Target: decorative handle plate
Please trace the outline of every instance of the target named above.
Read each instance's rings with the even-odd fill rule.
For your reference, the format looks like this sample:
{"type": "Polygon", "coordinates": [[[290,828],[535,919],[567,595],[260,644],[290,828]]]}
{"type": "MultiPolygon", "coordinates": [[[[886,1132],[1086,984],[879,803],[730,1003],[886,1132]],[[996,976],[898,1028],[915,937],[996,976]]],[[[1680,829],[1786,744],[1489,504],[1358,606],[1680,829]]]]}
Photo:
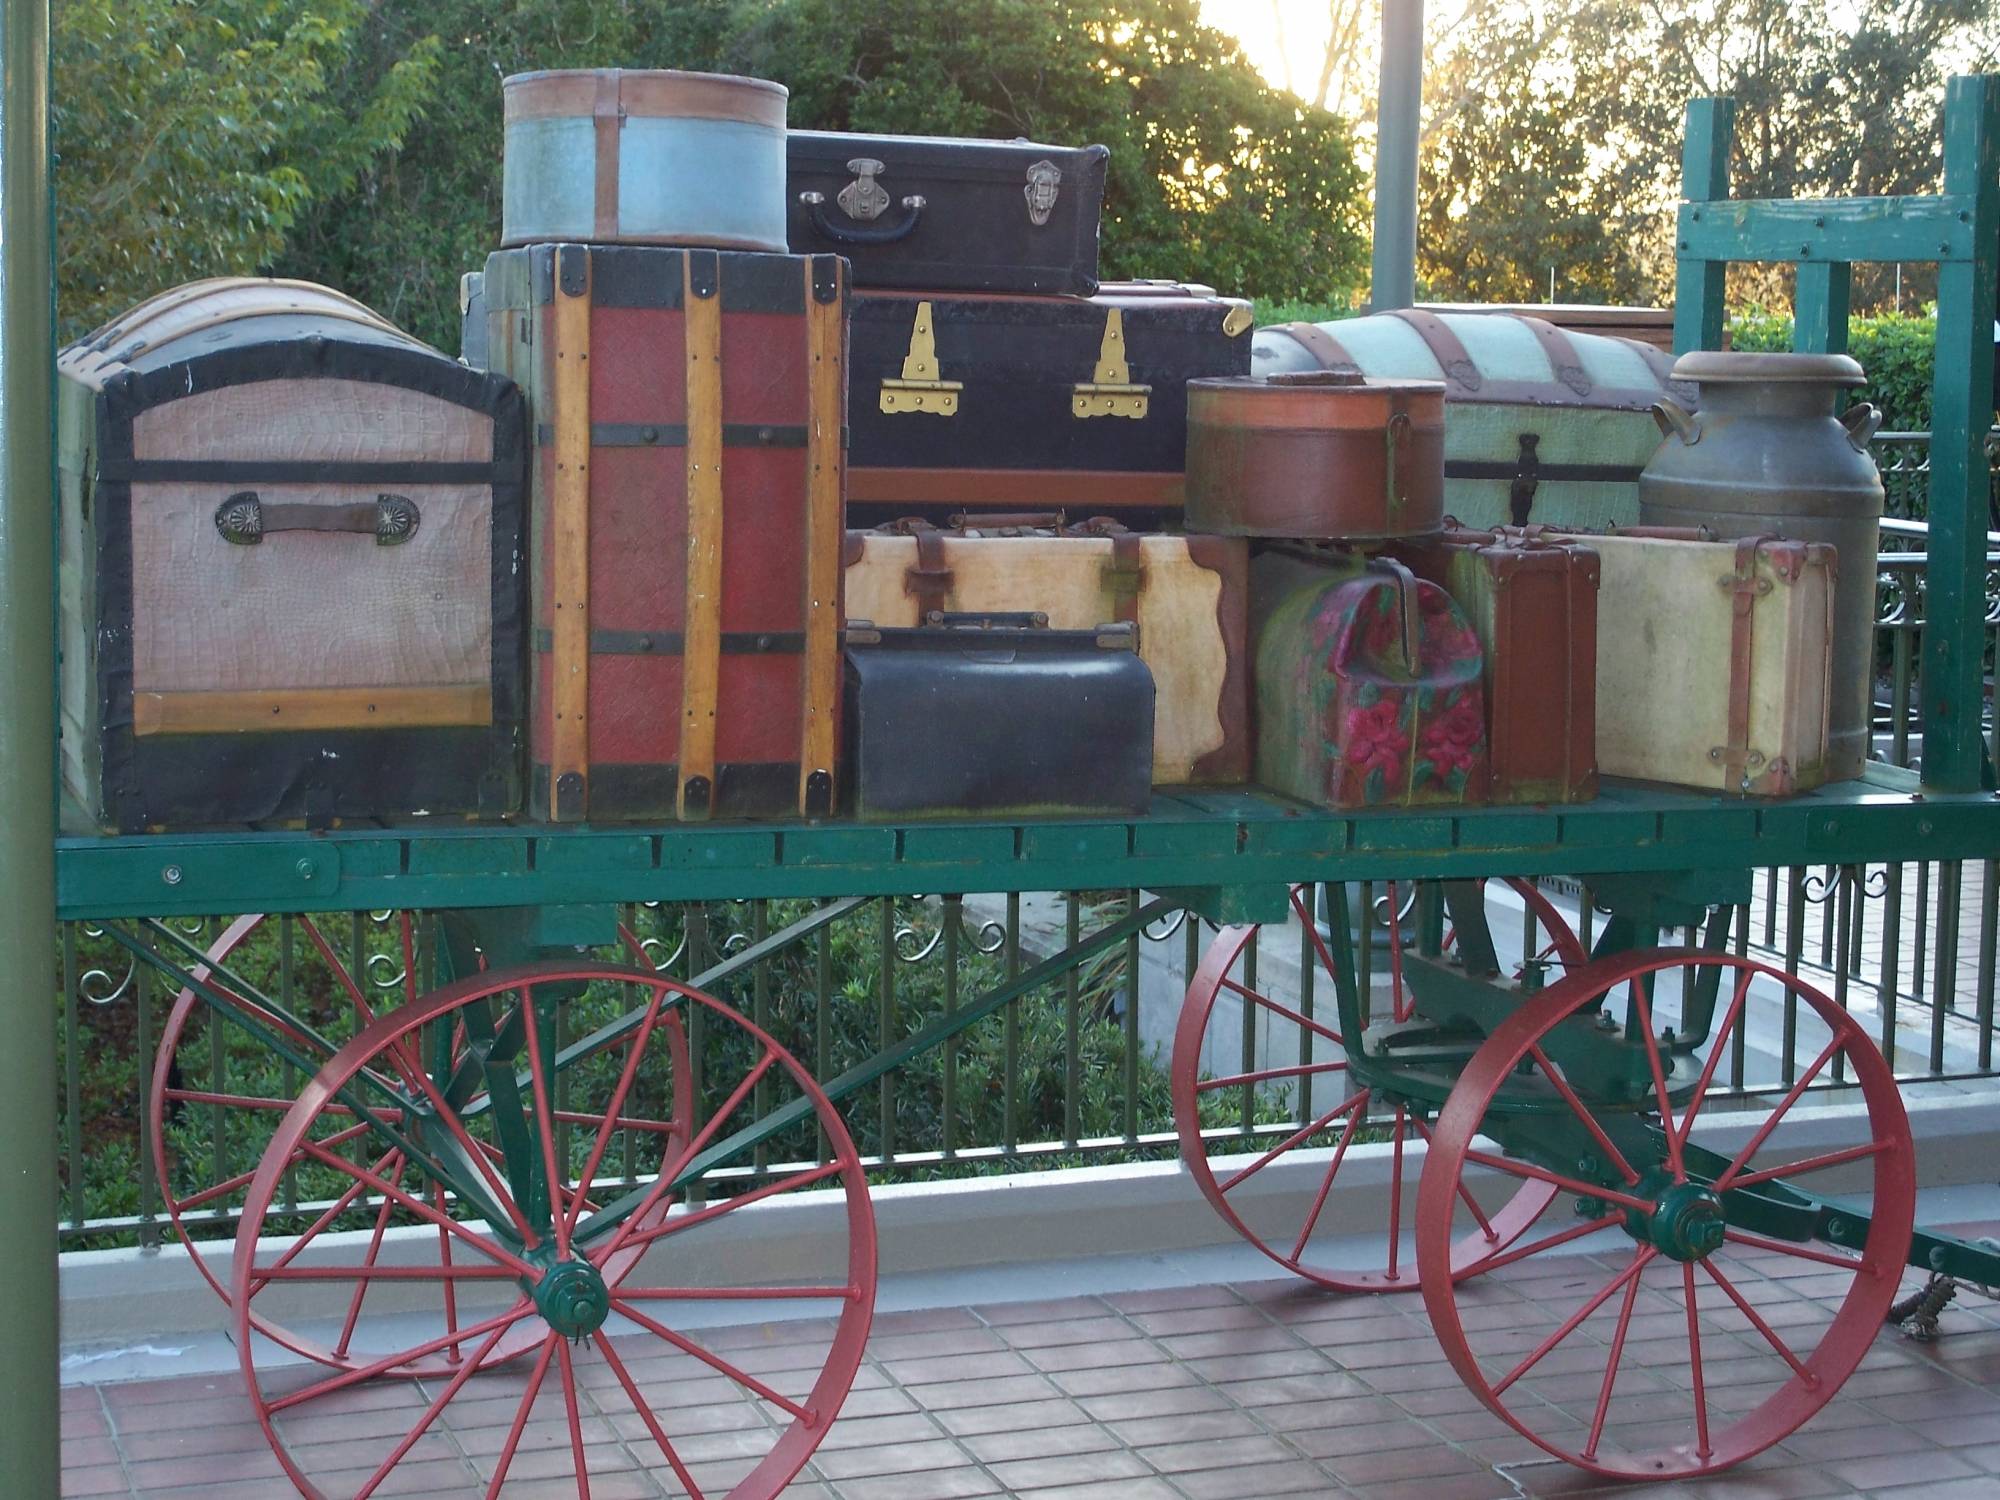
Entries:
{"type": "Polygon", "coordinates": [[[227,497],[216,509],[213,522],[219,534],[232,545],[259,545],[267,534],[289,531],[307,531],[372,535],[380,546],[396,546],[408,541],[418,530],[421,518],[417,505],[406,497],[384,493],[371,502],[327,506],[292,503],[264,503],[255,491],[241,491],[227,497]]]}

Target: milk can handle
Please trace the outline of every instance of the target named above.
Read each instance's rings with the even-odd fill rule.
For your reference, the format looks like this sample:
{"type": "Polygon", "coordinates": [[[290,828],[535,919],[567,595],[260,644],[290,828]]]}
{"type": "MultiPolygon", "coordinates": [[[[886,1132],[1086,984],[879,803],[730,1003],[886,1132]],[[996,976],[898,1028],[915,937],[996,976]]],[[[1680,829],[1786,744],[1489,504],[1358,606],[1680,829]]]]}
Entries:
{"type": "Polygon", "coordinates": [[[1698,419],[1695,414],[1670,398],[1664,397],[1650,405],[1650,412],[1664,438],[1679,437],[1685,445],[1692,446],[1699,442],[1701,434],[1698,419]]]}
{"type": "Polygon", "coordinates": [[[1848,439],[1857,452],[1866,453],[1870,441],[1882,425],[1883,413],[1879,407],[1867,402],[1859,402],[1848,408],[1838,419],[1847,432],[1848,439]]]}

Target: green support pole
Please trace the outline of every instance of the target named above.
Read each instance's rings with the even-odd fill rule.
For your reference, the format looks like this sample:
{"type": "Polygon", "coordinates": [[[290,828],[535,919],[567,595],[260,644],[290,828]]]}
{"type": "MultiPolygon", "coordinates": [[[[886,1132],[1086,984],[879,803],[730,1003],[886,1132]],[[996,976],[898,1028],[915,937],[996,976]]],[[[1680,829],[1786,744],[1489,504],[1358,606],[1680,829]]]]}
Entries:
{"type": "Polygon", "coordinates": [[[1851,307],[1851,265],[1839,262],[1806,262],[1799,264],[1796,275],[1793,350],[1800,353],[1847,353],[1849,345],[1849,323],[1851,307]]]}
{"type": "Polygon", "coordinates": [[[1993,783],[1982,732],[1985,557],[1989,482],[1984,442],[1993,417],[1993,332],[2000,261],[2000,78],[1973,76],[1950,79],[1945,104],[1944,192],[1971,204],[1973,256],[1940,263],[1932,428],[1926,614],[1922,643],[1923,782],[1939,790],[1966,792],[1993,783]]]}
{"type": "Polygon", "coordinates": [[[1412,306],[1415,300],[1415,267],[1423,58],[1424,0],[1385,0],[1382,9],[1382,43],[1378,93],[1378,114],[1370,310],[1377,313],[1412,306]]]}
{"type": "MultiPolygon", "coordinates": [[[[1708,98],[1691,101],[1687,109],[1681,196],[1690,203],[1702,203],[1729,197],[1729,158],[1733,137],[1734,99],[1708,98]]],[[[1727,263],[1683,258],[1677,260],[1674,342],[1675,353],[1722,347],[1727,263]]]]}
{"type": "Polygon", "coordinates": [[[0,987],[8,1044],[0,1050],[0,1264],[9,1267],[9,1291],[0,1306],[0,1343],[9,1373],[8,1399],[0,1402],[0,1447],[9,1495],[51,1497],[59,1493],[56,939],[54,889],[54,552],[52,242],[48,165],[48,0],[6,0],[0,31],[0,987]]]}

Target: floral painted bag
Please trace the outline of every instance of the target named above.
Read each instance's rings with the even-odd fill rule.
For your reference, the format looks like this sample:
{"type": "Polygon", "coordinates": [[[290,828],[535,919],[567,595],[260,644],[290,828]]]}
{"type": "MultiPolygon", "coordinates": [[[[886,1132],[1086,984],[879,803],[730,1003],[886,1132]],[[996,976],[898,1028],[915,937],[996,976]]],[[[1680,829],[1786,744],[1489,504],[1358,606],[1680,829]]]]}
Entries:
{"type": "Polygon", "coordinates": [[[1487,799],[1489,767],[1480,642],[1467,619],[1443,588],[1415,578],[1394,560],[1376,559],[1352,570],[1285,570],[1283,594],[1264,601],[1256,647],[1258,779],[1272,789],[1309,802],[1336,808],[1476,803],[1487,799]]]}

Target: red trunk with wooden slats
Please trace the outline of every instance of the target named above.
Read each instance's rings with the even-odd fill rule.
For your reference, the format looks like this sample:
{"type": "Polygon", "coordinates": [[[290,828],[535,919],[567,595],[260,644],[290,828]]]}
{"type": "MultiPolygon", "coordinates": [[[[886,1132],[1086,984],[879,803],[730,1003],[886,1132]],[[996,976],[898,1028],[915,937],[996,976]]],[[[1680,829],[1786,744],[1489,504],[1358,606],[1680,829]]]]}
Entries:
{"type": "Polygon", "coordinates": [[[844,265],[837,258],[565,244],[497,253],[484,273],[492,360],[527,386],[535,435],[530,810],[554,819],[815,815],[831,810],[836,732],[844,403],[844,265]]]}

